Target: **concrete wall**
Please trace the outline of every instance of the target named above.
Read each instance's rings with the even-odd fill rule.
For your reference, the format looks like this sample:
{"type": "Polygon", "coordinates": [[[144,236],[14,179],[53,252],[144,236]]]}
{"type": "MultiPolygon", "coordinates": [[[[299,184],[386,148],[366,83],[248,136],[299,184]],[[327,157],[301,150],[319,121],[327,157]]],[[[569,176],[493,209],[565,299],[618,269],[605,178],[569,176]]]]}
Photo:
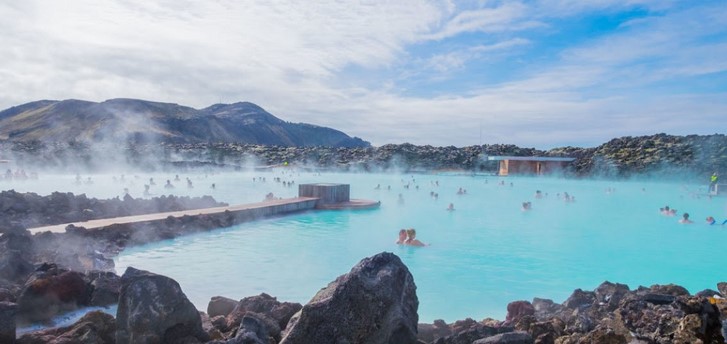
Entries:
{"type": "Polygon", "coordinates": [[[315,184],[299,184],[299,197],[313,197],[319,199],[318,204],[321,205],[338,203],[349,202],[350,200],[350,184],[332,184],[319,183],[315,184]]]}

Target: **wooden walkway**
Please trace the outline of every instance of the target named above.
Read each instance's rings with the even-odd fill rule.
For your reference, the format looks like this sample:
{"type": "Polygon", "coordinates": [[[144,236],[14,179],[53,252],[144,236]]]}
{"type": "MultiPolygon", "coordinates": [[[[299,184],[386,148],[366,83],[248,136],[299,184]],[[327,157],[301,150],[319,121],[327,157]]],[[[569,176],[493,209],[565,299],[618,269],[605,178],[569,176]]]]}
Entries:
{"type": "Polygon", "coordinates": [[[257,217],[271,216],[288,213],[309,210],[315,207],[318,198],[306,197],[298,197],[289,199],[273,200],[262,202],[229,206],[198,209],[128,216],[69,223],[47,226],[33,228],[27,229],[33,234],[50,231],[50,232],[63,233],[68,225],[72,225],[89,229],[98,229],[117,224],[148,223],[165,220],[170,216],[177,218],[185,216],[212,215],[225,213],[227,211],[234,213],[242,213],[257,217]]]}

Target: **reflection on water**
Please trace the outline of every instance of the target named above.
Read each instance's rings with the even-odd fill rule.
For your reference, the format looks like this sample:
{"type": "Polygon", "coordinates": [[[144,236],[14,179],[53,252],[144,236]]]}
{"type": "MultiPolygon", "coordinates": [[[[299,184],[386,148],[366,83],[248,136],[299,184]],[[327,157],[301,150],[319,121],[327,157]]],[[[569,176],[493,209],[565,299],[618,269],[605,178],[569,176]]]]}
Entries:
{"type": "MultiPolygon", "coordinates": [[[[470,317],[480,319],[487,317],[504,318],[508,301],[545,297],[561,303],[575,288],[592,289],[605,280],[629,284],[630,288],[658,283],[677,283],[695,293],[725,279],[718,258],[722,255],[720,243],[727,239],[727,227],[706,225],[703,220],[711,214],[720,224],[727,214],[727,198],[706,198],[706,187],[643,182],[615,182],[538,178],[363,174],[284,174],[277,172],[179,176],[195,180],[193,189],[178,187],[172,191],[178,195],[212,195],[218,200],[233,204],[261,201],[269,191],[280,197],[295,197],[299,182],[350,182],[352,197],[382,200],[381,209],[364,211],[318,211],[242,224],[237,226],[128,249],[116,259],[119,275],[128,265],[176,278],[191,301],[204,311],[211,296],[221,295],[237,299],[265,292],[283,301],[306,302],[321,288],[365,257],[388,250],[402,258],[414,275],[420,304],[419,313],[421,322],[442,318],[448,321],[470,317]],[[417,238],[432,245],[424,248],[400,247],[394,244],[399,228],[417,228],[417,238]],[[690,214],[695,224],[681,225],[676,217],[662,216],[657,209],[666,205],[690,214]],[[292,188],[274,181],[274,177],[297,182],[292,188]],[[532,210],[523,211],[521,204],[532,201],[532,210]],[[575,202],[563,201],[565,192],[575,197],[575,202]],[[535,198],[535,190],[541,190],[543,198],[535,198]],[[456,211],[444,210],[453,202],[456,211]],[[467,190],[466,194],[456,194],[460,187],[467,190]],[[267,182],[252,179],[264,175],[267,182]],[[215,183],[215,190],[202,186],[215,183]]],[[[93,197],[116,197],[127,186],[132,196],[141,195],[146,174],[134,185],[115,184],[110,176],[94,176],[95,188],[73,185],[73,176],[42,176],[37,184],[12,185],[19,191],[47,192],[56,190],[84,192],[93,197]]],[[[170,178],[162,174],[152,176],[159,182],[170,178]]],[[[157,185],[153,193],[167,192],[157,185]]]]}

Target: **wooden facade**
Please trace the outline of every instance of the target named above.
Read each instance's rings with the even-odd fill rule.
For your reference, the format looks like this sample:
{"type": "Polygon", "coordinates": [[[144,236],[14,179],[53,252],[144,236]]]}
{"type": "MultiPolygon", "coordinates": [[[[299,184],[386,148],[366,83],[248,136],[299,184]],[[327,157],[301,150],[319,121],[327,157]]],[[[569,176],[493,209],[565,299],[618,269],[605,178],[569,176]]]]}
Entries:
{"type": "Polygon", "coordinates": [[[515,175],[547,175],[561,172],[566,167],[568,163],[572,162],[575,158],[547,157],[524,157],[502,156],[492,156],[487,158],[490,160],[499,161],[498,175],[502,176],[515,175]]]}

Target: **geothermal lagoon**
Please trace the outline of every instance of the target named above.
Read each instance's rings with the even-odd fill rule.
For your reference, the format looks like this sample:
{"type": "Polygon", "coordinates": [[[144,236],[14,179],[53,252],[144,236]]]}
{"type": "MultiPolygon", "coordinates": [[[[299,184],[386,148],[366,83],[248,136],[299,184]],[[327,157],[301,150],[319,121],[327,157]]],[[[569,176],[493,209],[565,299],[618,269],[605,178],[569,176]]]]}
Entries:
{"type": "Polygon", "coordinates": [[[46,195],[56,190],[100,198],[122,196],[126,187],[132,197],[143,197],[144,186],[152,177],[157,185],[150,187],[152,195],[213,196],[216,200],[233,204],[260,202],[270,191],[277,197],[296,197],[299,183],[328,182],[351,184],[351,197],[382,201],[380,209],[352,211],[315,211],[245,223],[226,228],[128,248],[115,258],[117,274],[122,274],[128,265],[174,278],[197,308],[205,311],[210,297],[219,295],[237,299],[265,292],[283,301],[306,303],[316,292],[364,258],[386,250],[397,254],[412,272],[417,287],[420,323],[441,319],[450,322],[468,317],[504,319],[507,303],[516,300],[532,300],[533,296],[562,302],[577,288],[592,290],[605,280],[627,284],[631,289],[644,285],[676,283],[695,293],[723,281],[722,243],[727,240],[727,226],[705,224],[705,217],[714,216],[720,224],[727,215],[727,198],[706,196],[707,185],[690,185],[652,181],[579,180],[542,177],[501,177],[481,175],[434,174],[373,174],[296,172],[281,170],[270,172],[179,173],[180,181],[174,182],[174,173],[124,175],[82,175],[83,184],[76,184],[74,175],[41,175],[39,181],[0,182],[0,188],[46,195]],[[395,245],[400,228],[416,228],[418,239],[432,245],[420,248],[395,245]],[[663,216],[658,209],[667,205],[678,210],[677,216],[663,216]],[[694,224],[678,224],[683,212],[688,212],[694,224]],[[177,186],[173,190],[162,187],[168,178],[177,186]],[[522,211],[522,202],[532,202],[532,210],[522,211]],[[576,198],[572,203],[563,200],[566,192],[576,198]],[[187,188],[186,177],[192,181],[194,188],[187,188]],[[536,189],[541,191],[542,198],[535,198],[536,189]],[[453,202],[455,211],[445,210],[453,202]],[[296,183],[287,187],[282,181],[296,183]],[[84,183],[90,176],[93,183],[84,183]]]}

